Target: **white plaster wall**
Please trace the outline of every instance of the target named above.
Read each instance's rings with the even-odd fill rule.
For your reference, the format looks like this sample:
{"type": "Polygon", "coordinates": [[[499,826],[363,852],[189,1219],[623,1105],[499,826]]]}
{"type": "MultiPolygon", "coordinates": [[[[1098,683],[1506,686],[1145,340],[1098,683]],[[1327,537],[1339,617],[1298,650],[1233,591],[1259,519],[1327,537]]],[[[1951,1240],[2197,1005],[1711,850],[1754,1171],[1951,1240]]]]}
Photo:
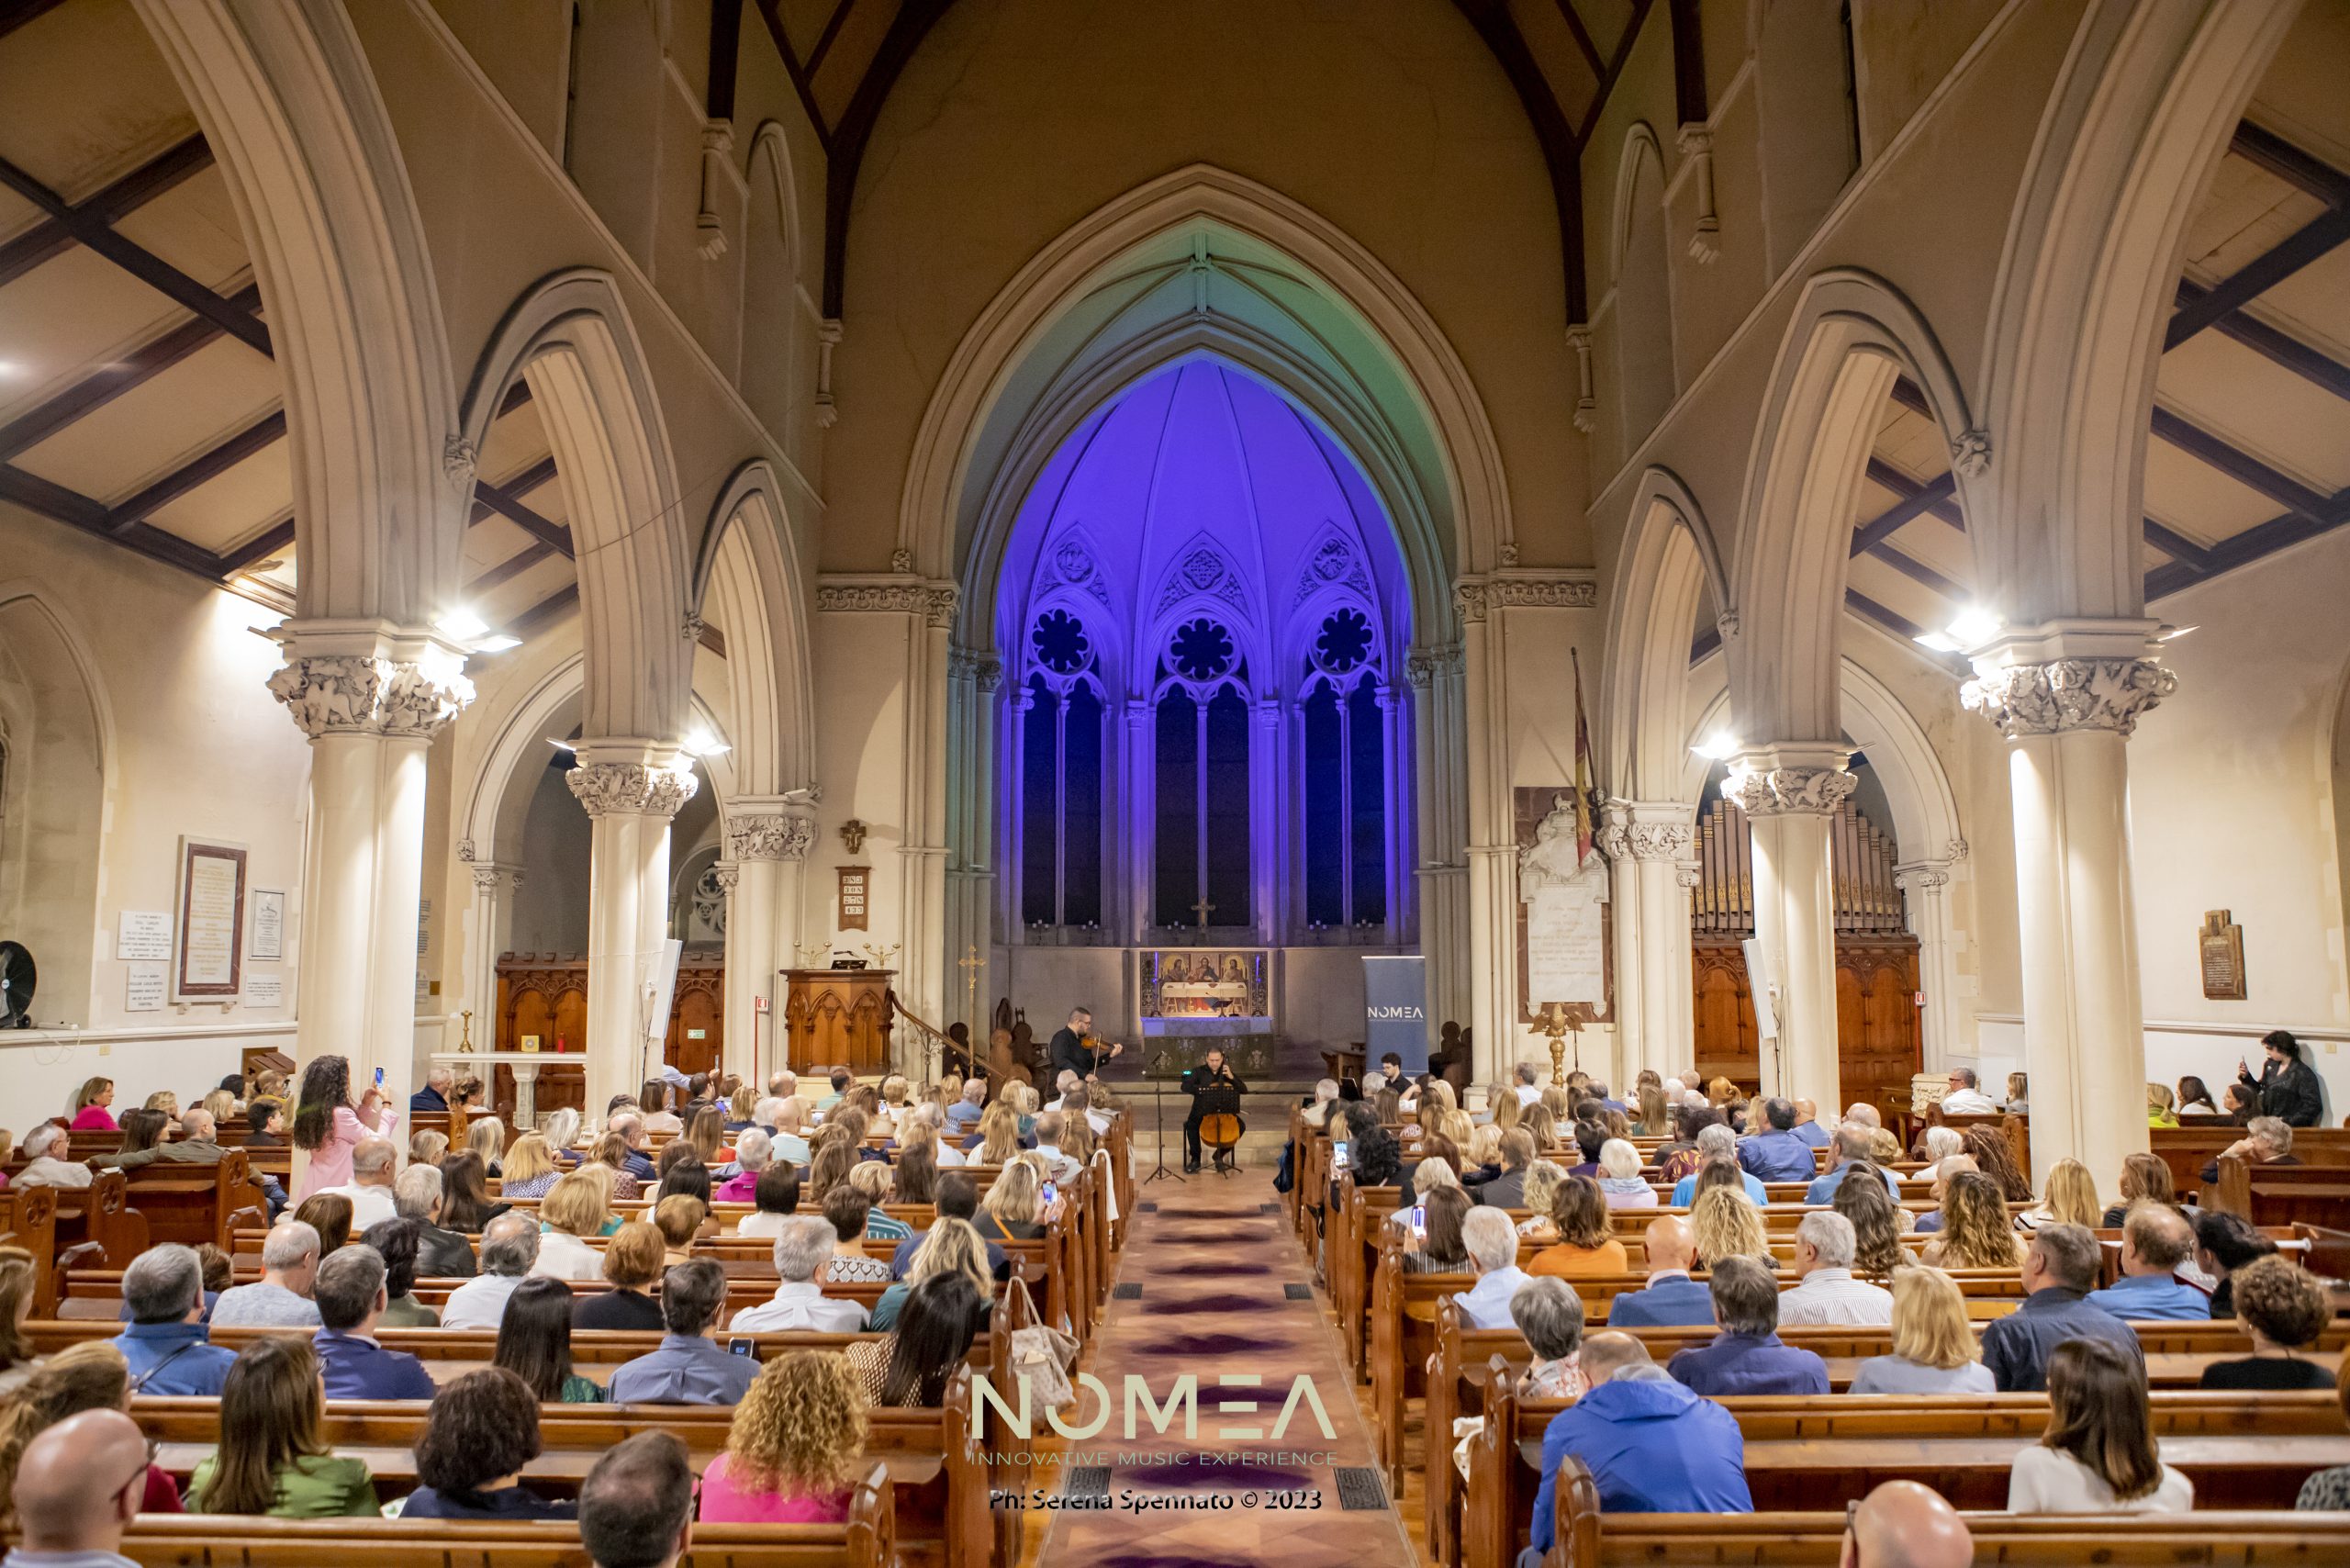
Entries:
{"type": "Polygon", "coordinates": [[[71,1092],[94,1073],[116,1077],[122,1103],[136,1103],[159,1088],[187,1095],[237,1069],[241,1046],[269,1044],[290,1054],[301,924],[299,898],[308,745],[263,685],[280,662],[275,645],[254,633],[279,619],[253,602],[205,587],[194,577],[0,505],[0,580],[31,583],[92,655],[101,703],[112,719],[101,840],[83,847],[98,864],[95,962],[79,978],[60,968],[45,977],[34,1011],[39,1019],[68,1018],[79,1027],[0,1034],[0,1069],[25,1121],[62,1111],[71,1092]],[[128,967],[112,956],[121,911],[171,911],[175,898],[178,838],[186,834],[246,845],[249,887],[287,893],[285,958],[273,964],[246,963],[245,976],[275,975],[285,982],[282,1007],[199,1004],[134,1014],[124,1010],[128,967]]]}
{"type": "Polygon", "coordinates": [[[859,956],[867,944],[884,948],[908,940],[900,928],[901,846],[909,840],[905,728],[908,639],[921,633],[917,619],[899,612],[833,612],[820,614],[812,637],[819,745],[816,773],[822,797],[817,838],[806,859],[802,940],[859,956]],[[867,930],[842,932],[838,928],[838,868],[846,864],[870,867],[867,930]],[[851,856],[838,830],[851,817],[865,823],[867,836],[860,851],[851,856]]]}

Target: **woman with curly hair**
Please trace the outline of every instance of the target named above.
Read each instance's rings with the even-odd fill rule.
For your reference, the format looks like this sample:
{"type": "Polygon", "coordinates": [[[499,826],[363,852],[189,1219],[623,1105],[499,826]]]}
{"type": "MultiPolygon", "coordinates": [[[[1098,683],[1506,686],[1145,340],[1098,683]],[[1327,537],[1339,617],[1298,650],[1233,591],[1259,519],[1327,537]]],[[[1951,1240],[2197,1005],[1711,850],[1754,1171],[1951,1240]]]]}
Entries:
{"type": "Polygon", "coordinates": [[[524,1519],[569,1519],[577,1518],[577,1502],[551,1500],[519,1484],[521,1471],[543,1451],[538,1395],[520,1375],[494,1365],[467,1374],[442,1387],[432,1399],[413,1452],[420,1486],[403,1502],[402,1518],[524,1519]]]}
{"type": "Polygon", "coordinates": [[[309,1152],[308,1166],[295,1196],[297,1203],[319,1191],[349,1184],[352,1179],[352,1155],[357,1145],[369,1136],[390,1139],[400,1119],[397,1112],[384,1103],[379,1089],[370,1085],[352,1106],[349,1060],[344,1056],[329,1055],[315,1058],[303,1070],[291,1133],[294,1146],[309,1152]]]}
{"type": "Polygon", "coordinates": [[[1522,1205],[1530,1211],[1529,1218],[1518,1224],[1519,1235],[1529,1241],[1547,1244],[1557,1240],[1557,1233],[1550,1215],[1558,1189],[1569,1177],[1568,1168],[1552,1160],[1539,1159],[1528,1165],[1522,1188],[1522,1205]]]}
{"type": "Polygon", "coordinates": [[[2029,1204],[2034,1196],[2031,1184],[2018,1164],[2013,1147],[2004,1134],[1992,1126],[1978,1125],[1965,1130],[1965,1152],[1975,1159],[1978,1171],[1992,1178],[2001,1190],[2004,1202],[2029,1204]]]}
{"type": "Polygon", "coordinates": [[[2332,1390],[2337,1379],[2322,1364],[2296,1353],[2312,1349],[2333,1316],[2328,1289],[2305,1270],[2277,1256],[2262,1257],[2231,1274],[2235,1312],[2253,1346],[2250,1358],[2206,1364],[2199,1385],[2207,1389],[2274,1390],[2332,1390]]]}
{"type": "Polygon", "coordinates": [[[246,1345],[226,1375],[218,1405],[219,1447],[195,1467],[186,1500],[191,1512],[299,1518],[373,1516],[380,1505],[365,1462],[334,1456],[323,1435],[323,1383],[319,1361],[308,1338],[270,1335],[246,1345]]]}
{"type": "Polygon", "coordinates": [[[1723,1258],[1746,1255],[1771,1265],[1774,1261],[1762,1214],[1740,1186],[1720,1186],[1696,1195],[1690,1212],[1690,1225],[1700,1265],[1709,1270],[1723,1258]]]}
{"type": "MultiPolygon", "coordinates": [[[[0,1411],[0,1529],[14,1527],[12,1497],[17,1471],[26,1448],[40,1433],[73,1416],[97,1409],[128,1410],[130,1398],[129,1369],[122,1355],[110,1341],[92,1340],[74,1344],[47,1359],[0,1411]]],[[[180,1495],[170,1474],[151,1463],[140,1511],[181,1513],[180,1495]]]]}
{"type": "Polygon", "coordinates": [[[1530,1275],[1568,1277],[1628,1272],[1628,1263],[1623,1244],[1612,1237],[1607,1206],[1598,1182],[1586,1176],[1570,1175],[1553,1194],[1551,1215],[1560,1240],[1534,1256],[1526,1269],[1530,1275]]]}
{"type": "Polygon", "coordinates": [[[800,1350],[767,1362],[736,1409],[724,1451],[710,1464],[702,1479],[699,1517],[704,1522],[771,1524],[833,1523],[846,1519],[855,1481],[864,1467],[863,1452],[867,1428],[867,1400],[845,1356],[800,1350]]]}
{"type": "Polygon", "coordinates": [[[1857,1241],[1852,1269],[1861,1277],[1882,1284],[1911,1261],[1899,1240],[1906,1212],[1897,1205],[1882,1182],[1865,1172],[1858,1171],[1837,1186],[1830,1206],[1852,1225],[1857,1241]]]}
{"type": "Polygon", "coordinates": [[[2014,1268],[2020,1265],[2025,1253],[1996,1180],[1980,1171],[1960,1171],[1950,1178],[1943,1200],[1943,1228],[1937,1238],[1928,1243],[1923,1261],[1947,1270],[2014,1268]]]}

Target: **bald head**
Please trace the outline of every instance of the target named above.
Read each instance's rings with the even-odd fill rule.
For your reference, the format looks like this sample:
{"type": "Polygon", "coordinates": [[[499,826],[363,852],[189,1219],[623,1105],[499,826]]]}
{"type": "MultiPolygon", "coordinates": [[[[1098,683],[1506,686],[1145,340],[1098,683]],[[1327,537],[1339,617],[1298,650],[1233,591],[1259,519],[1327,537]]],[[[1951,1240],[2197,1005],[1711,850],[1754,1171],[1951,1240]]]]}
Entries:
{"type": "Polygon", "coordinates": [[[1973,1562],[1973,1545],[1967,1526],[1947,1501],[1928,1487],[1911,1481],[1891,1481],[1878,1486],[1861,1502],[1853,1514],[1841,1561],[1841,1568],[1964,1568],[1973,1562]]]}
{"type": "Polygon", "coordinates": [[[1796,1126],[1816,1121],[1818,1108],[1815,1100],[1798,1098],[1793,1102],[1796,1115],[1796,1126]]]}
{"type": "Polygon", "coordinates": [[[1675,1215],[1665,1215],[1651,1222],[1644,1234],[1649,1271],[1689,1271],[1695,1250],[1694,1233],[1684,1218],[1675,1215]]]}
{"type": "Polygon", "coordinates": [[[1578,1364],[1590,1385],[1595,1387],[1610,1380],[1623,1368],[1652,1363],[1648,1351],[1640,1340],[1627,1332],[1600,1332],[1586,1338],[1578,1357],[1578,1364]]]}
{"type": "Polygon", "coordinates": [[[113,1552],[118,1551],[125,1526],[138,1513],[146,1485],[145,1439],[139,1427],[121,1411],[100,1408],[72,1417],[40,1433],[25,1450],[17,1469],[13,1497],[26,1549],[46,1551],[113,1552]]]}

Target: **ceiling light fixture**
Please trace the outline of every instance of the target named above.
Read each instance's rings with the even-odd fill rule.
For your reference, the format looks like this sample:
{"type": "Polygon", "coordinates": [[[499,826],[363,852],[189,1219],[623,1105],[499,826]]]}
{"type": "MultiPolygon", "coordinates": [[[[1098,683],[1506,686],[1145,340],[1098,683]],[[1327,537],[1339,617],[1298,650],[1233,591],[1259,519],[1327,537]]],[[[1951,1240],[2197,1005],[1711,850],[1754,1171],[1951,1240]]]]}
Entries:
{"type": "Polygon", "coordinates": [[[1990,641],[2004,627],[2004,621],[1995,613],[1977,606],[1969,606],[1961,610],[1945,631],[1927,632],[1913,638],[1919,644],[1941,654],[1964,654],[1990,641]]]}
{"type": "Polygon", "coordinates": [[[1718,762],[1726,760],[1740,749],[1740,743],[1727,732],[1718,732],[1707,741],[1690,747],[1693,754],[1707,760],[1718,762]]]}
{"type": "Polygon", "coordinates": [[[445,612],[434,622],[435,630],[454,641],[470,643],[484,636],[488,631],[487,623],[476,613],[469,609],[461,607],[445,612]]]}

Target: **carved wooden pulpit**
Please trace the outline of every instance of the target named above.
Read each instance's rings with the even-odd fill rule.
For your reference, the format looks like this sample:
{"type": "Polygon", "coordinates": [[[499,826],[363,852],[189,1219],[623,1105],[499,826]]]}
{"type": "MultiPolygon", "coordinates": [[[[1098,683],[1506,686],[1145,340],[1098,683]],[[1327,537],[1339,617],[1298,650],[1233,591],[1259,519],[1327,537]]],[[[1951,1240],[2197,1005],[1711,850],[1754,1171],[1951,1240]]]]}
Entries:
{"type": "Polygon", "coordinates": [[[798,1073],[845,1064],[862,1076],[890,1071],[894,1008],[890,986],[895,971],[881,969],[855,970],[824,969],[786,970],[787,991],[784,1023],[789,1066],[798,1073]]]}

